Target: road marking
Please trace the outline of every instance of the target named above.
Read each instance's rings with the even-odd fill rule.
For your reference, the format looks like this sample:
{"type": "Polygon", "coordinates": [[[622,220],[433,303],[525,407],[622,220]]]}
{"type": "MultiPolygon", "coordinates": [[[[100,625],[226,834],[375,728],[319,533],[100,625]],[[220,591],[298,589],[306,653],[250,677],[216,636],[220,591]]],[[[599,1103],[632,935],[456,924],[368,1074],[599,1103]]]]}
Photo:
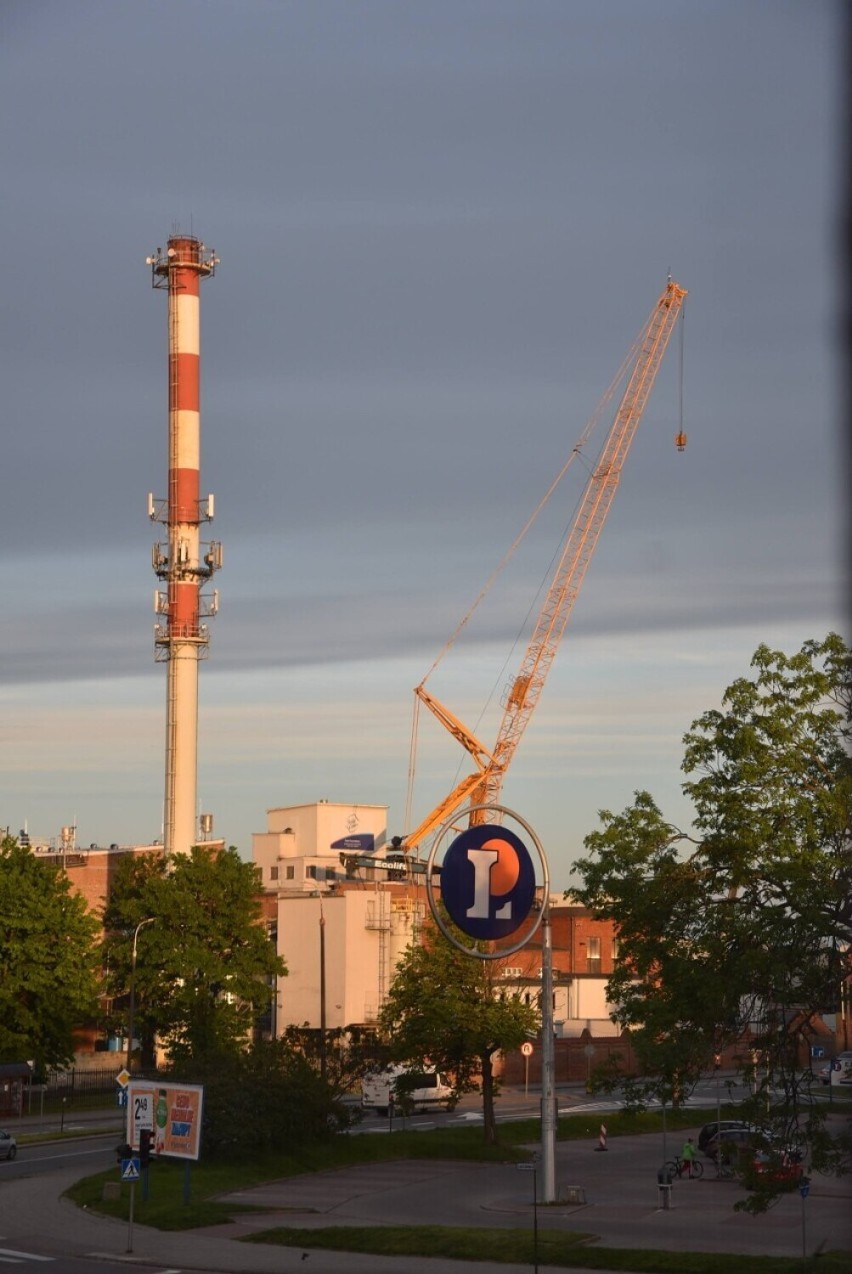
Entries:
{"type": "Polygon", "coordinates": [[[96,1154],[103,1155],[108,1152],[106,1147],[102,1146],[96,1148],[92,1148],[59,1154],[49,1155],[41,1155],[33,1158],[31,1162],[36,1163],[41,1163],[49,1161],[83,1157],[83,1156],[96,1154]]]}
{"type": "Polygon", "coordinates": [[[25,1260],[49,1262],[55,1259],[55,1258],[29,1253],[13,1249],[0,1248],[0,1262],[9,1264],[14,1263],[20,1263],[25,1260]]]}

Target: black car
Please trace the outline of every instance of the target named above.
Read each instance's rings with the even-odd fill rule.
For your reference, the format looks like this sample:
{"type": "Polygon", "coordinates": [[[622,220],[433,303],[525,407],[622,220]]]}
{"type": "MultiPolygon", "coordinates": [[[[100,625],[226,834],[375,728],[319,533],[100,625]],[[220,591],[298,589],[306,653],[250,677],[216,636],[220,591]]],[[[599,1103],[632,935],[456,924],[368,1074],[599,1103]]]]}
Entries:
{"type": "Polygon", "coordinates": [[[751,1125],[743,1121],[730,1120],[726,1121],[716,1121],[704,1125],[699,1132],[697,1140],[698,1149],[705,1153],[708,1143],[719,1135],[720,1130],[723,1136],[728,1132],[737,1132],[743,1129],[750,1134],[753,1130],[751,1125]]]}

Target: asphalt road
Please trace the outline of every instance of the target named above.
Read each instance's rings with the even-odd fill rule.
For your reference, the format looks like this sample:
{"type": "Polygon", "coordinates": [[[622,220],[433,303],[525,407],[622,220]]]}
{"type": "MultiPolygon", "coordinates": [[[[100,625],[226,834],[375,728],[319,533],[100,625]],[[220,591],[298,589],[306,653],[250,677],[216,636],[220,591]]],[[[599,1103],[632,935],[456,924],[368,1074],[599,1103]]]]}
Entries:
{"type": "Polygon", "coordinates": [[[0,1188],[5,1181],[55,1172],[67,1167],[78,1167],[80,1177],[102,1170],[115,1162],[114,1148],[118,1143],[118,1132],[42,1143],[19,1145],[18,1156],[14,1160],[0,1162],[0,1188]]]}

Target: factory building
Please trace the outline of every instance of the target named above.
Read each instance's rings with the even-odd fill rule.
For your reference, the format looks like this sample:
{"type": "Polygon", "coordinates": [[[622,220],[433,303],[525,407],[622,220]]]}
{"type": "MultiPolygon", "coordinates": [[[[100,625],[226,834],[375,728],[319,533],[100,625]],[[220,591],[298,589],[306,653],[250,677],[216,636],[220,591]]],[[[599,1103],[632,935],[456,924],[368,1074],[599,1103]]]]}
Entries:
{"type": "Polygon", "coordinates": [[[264,889],[301,893],[326,892],[346,878],[348,864],[353,858],[374,855],[380,861],[387,842],[387,806],[336,804],[321,800],[312,804],[269,809],[267,813],[267,831],[252,834],[252,860],[261,870],[264,889]]]}

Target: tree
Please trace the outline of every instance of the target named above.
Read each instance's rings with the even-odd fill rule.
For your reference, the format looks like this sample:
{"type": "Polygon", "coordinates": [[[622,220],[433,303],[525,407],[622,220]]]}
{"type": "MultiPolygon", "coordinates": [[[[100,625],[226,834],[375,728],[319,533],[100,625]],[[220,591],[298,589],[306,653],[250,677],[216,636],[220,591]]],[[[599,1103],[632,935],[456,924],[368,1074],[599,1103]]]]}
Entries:
{"type": "Polygon", "coordinates": [[[284,1039],[257,1041],[244,1050],[207,1053],[197,1058],[181,1058],[174,1070],[175,1077],[185,1082],[201,1083],[204,1087],[203,1152],[245,1158],[271,1152],[287,1152],[304,1145],[324,1141],[350,1122],[347,1109],[306,1058],[284,1039]]]}
{"type": "MultiPolygon", "coordinates": [[[[608,987],[617,1022],[631,1030],[637,1056],[658,1092],[675,1094],[691,1086],[725,1044],[750,1038],[741,1072],[754,1089],[754,1115],[770,1112],[784,1145],[796,1137],[808,1143],[814,1167],[844,1168],[844,1145],[827,1137],[818,1108],[808,1098],[811,1076],[799,1066],[801,1044],[810,1041],[815,1017],[836,1007],[841,981],[847,976],[852,908],[852,767],[849,754],[852,660],[840,636],[829,634],[823,642],[809,641],[791,658],[761,645],[752,659],[753,678],[740,678],[725,692],[721,708],[701,715],[684,738],[684,790],[696,808],[692,837],[667,824],[650,795],[641,791],[623,814],[601,813],[602,829],[585,838],[589,855],[574,865],[584,884],[574,893],[598,915],[614,919],[619,929],[619,965],[608,987]]],[[[766,1207],[771,1191],[763,1190],[749,1202],[752,1208],[766,1207]]]]}
{"type": "Polygon", "coordinates": [[[84,899],[72,892],[65,873],[55,863],[39,862],[33,852],[8,835],[0,840],[0,1047],[0,1062],[34,1060],[37,1068],[66,1065],[73,1057],[73,1031],[96,1012],[98,991],[97,920],[87,910],[84,899]]]}
{"type": "Polygon", "coordinates": [[[116,994],[124,994],[129,987],[132,935],[142,919],[154,918],[138,934],[135,986],[136,1021],[143,1044],[143,1062],[150,1065],[154,1034],[163,1039],[172,1060],[242,1048],[248,1039],[255,1020],[273,993],[269,982],[287,971],[262,925],[259,874],[255,865],[243,862],[234,847],[223,851],[195,846],[189,854],[164,859],[152,854],[120,864],[104,912],[105,939],[104,948],[110,986],[116,994]]]}
{"type": "Polygon", "coordinates": [[[333,1098],[340,1101],[359,1084],[366,1072],[388,1062],[389,1049],[377,1040],[375,1030],[358,1026],[323,1030],[291,1024],[282,1029],[281,1038],[288,1048],[300,1056],[326,1083],[333,1098]]]}
{"type": "Polygon", "coordinates": [[[379,1021],[389,1040],[393,1060],[421,1068],[427,1062],[450,1077],[455,1097],[475,1089],[481,1083],[483,1102],[485,1143],[492,1144],[497,1141],[494,1102],[497,1084],[493,1074],[493,1059],[496,1052],[516,1049],[539,1024],[536,1010],[523,1002],[518,994],[501,995],[496,984],[494,961],[484,960],[462,953],[433,925],[423,935],[422,943],[410,945],[399,964],[379,1021]]]}

